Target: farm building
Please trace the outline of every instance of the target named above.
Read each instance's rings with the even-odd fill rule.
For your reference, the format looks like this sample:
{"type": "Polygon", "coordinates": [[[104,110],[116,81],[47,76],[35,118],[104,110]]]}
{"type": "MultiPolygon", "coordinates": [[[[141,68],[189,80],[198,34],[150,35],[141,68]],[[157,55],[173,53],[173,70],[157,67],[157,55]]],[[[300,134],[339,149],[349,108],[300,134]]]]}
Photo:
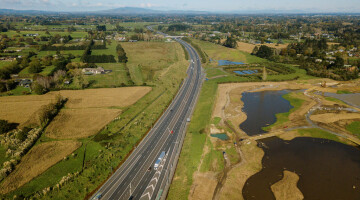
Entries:
{"type": "Polygon", "coordinates": [[[95,74],[101,74],[105,73],[105,70],[101,67],[97,67],[99,68],[83,68],[82,71],[83,73],[88,75],[95,74]]]}

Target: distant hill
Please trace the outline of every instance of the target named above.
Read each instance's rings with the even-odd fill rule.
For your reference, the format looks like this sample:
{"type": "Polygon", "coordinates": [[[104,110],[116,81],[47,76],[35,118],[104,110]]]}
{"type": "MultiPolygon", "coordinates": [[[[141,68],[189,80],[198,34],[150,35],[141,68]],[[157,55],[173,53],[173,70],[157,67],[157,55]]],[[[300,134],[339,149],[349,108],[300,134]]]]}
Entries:
{"type": "Polygon", "coordinates": [[[163,12],[161,11],[155,10],[143,8],[135,7],[123,7],[119,8],[111,9],[108,10],[96,11],[92,13],[106,14],[110,14],[108,15],[115,14],[158,14],[163,12]]]}
{"type": "Polygon", "coordinates": [[[211,12],[202,11],[198,11],[180,10],[169,10],[171,11],[155,10],[146,8],[132,7],[124,7],[120,8],[117,8],[108,10],[96,11],[95,13],[111,15],[125,14],[207,14],[211,12]]]}
{"type": "Polygon", "coordinates": [[[321,12],[314,10],[245,10],[223,11],[212,12],[208,11],[181,10],[158,10],[146,8],[134,7],[122,7],[120,8],[116,8],[107,10],[93,11],[73,11],[63,12],[35,10],[24,10],[4,9],[0,9],[0,15],[45,15],[66,14],[89,15],[159,15],[164,14],[169,15],[173,14],[178,15],[195,15],[218,14],[242,15],[253,14],[313,14],[335,14],[333,15],[342,14],[348,14],[352,15],[357,13],[352,12],[346,13],[332,12],[321,12]]]}
{"type": "Polygon", "coordinates": [[[18,15],[39,15],[54,14],[58,14],[59,12],[46,11],[36,10],[22,10],[6,9],[0,9],[0,15],[15,15],[13,14],[18,15]]]}
{"type": "Polygon", "coordinates": [[[4,9],[0,9],[0,15],[42,15],[63,14],[78,14],[85,15],[89,14],[108,15],[135,15],[156,14],[208,14],[211,12],[199,11],[177,10],[166,11],[160,10],[155,10],[146,8],[134,7],[122,7],[120,8],[116,8],[107,10],[93,11],[88,11],[66,12],[45,11],[37,10],[24,10],[4,9]]]}

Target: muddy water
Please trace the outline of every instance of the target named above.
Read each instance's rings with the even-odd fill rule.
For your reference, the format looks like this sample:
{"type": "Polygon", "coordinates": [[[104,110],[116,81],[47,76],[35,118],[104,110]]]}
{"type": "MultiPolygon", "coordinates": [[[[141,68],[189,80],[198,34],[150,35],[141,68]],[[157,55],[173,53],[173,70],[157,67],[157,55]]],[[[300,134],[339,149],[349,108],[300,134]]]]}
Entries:
{"type": "Polygon", "coordinates": [[[249,178],[246,183],[243,190],[243,195],[245,199],[253,199],[266,200],[275,199],[270,187],[273,184],[282,179],[284,169],[294,172],[299,175],[300,178],[297,186],[301,191],[306,199],[333,200],[338,200],[342,199],[347,200],[360,200],[360,149],[329,140],[324,139],[306,138],[296,138],[290,141],[284,141],[276,137],[272,137],[258,141],[260,147],[264,150],[265,154],[262,161],[263,169],[258,173],[249,178]]]}
{"type": "MultiPolygon", "coordinates": [[[[307,138],[296,138],[290,141],[285,141],[275,137],[258,140],[258,145],[264,150],[265,154],[262,163],[263,169],[258,173],[254,175],[247,180],[242,192],[245,199],[252,199],[267,200],[275,199],[270,187],[275,183],[282,179],[284,169],[295,172],[300,178],[297,186],[301,191],[306,199],[333,200],[360,200],[360,149],[340,143],[325,139],[307,138]]],[[[282,98],[288,91],[265,91],[267,92],[249,93],[243,93],[244,110],[249,118],[239,126],[249,135],[253,135],[264,132],[261,128],[276,121],[275,114],[288,111],[291,107],[288,101],[282,98]]]]}
{"type": "Polygon", "coordinates": [[[271,124],[275,123],[276,119],[275,114],[279,113],[288,112],[292,107],[288,101],[281,96],[290,92],[286,90],[281,91],[266,91],[250,93],[246,92],[242,94],[242,99],[241,99],[244,103],[243,111],[247,114],[247,119],[240,125],[240,129],[244,130],[248,135],[255,135],[267,132],[261,129],[261,128],[271,124]]]}

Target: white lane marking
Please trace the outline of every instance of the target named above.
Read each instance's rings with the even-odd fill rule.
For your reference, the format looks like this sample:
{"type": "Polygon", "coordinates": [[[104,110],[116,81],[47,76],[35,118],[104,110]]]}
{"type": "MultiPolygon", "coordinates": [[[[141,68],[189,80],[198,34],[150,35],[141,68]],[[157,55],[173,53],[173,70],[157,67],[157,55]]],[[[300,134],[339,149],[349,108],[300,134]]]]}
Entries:
{"type": "Polygon", "coordinates": [[[147,196],[149,200],[150,199],[151,199],[150,193],[148,191],[146,194],[142,195],[140,199],[141,199],[145,196],[147,196]]]}
{"type": "MultiPolygon", "coordinates": [[[[134,161],[135,156],[130,156],[120,168],[113,174],[111,178],[112,179],[110,182],[106,182],[99,190],[99,191],[106,190],[110,185],[110,189],[104,194],[106,194],[110,191],[111,191],[114,186],[120,180],[122,180],[123,176],[127,174],[122,172],[125,170],[125,173],[129,169],[128,165],[132,165],[137,162],[137,159],[134,161]],[[123,173],[119,178],[115,177],[121,173],[123,173]],[[115,181],[116,181],[115,184],[111,184],[115,181]]],[[[160,118],[158,122],[154,126],[152,130],[146,135],[145,139],[141,141],[141,142],[138,146],[133,153],[136,153],[133,155],[135,155],[141,151],[144,145],[158,129],[167,115],[168,115],[171,109],[176,103],[179,99],[181,95],[185,88],[185,85],[183,88],[182,86],[178,94],[172,102],[169,107],[165,112],[160,118]]]]}
{"type": "Polygon", "coordinates": [[[152,178],[150,182],[154,180],[156,180],[157,183],[158,179],[159,178],[155,177],[153,179],[152,178]]]}
{"type": "MultiPolygon", "coordinates": [[[[170,161],[172,156],[175,152],[175,148],[177,147],[174,146],[173,153],[172,151],[170,158],[169,156],[170,161]]],[[[178,134],[177,137],[177,139],[181,138],[180,134],[178,134]]],[[[165,180],[164,178],[161,182],[161,185],[165,180]]],[[[168,165],[169,167],[170,163],[169,161],[168,165]]],[[[198,55],[196,53],[195,51],[195,55],[198,55]]],[[[192,101],[195,100],[194,98],[192,101]]],[[[200,64],[199,64],[200,66],[202,65],[200,64]]],[[[197,88],[196,90],[198,90],[197,88]]]]}
{"type": "MultiPolygon", "coordinates": [[[[172,120],[171,120],[170,124],[175,124],[173,123],[174,119],[179,120],[179,118],[181,114],[181,111],[179,114],[178,111],[172,120]]],[[[187,92],[186,90],[185,97],[186,101],[190,100],[189,99],[190,93],[189,89],[187,92]]],[[[194,86],[195,75],[194,77],[193,75],[190,83],[191,86],[194,86]]],[[[184,101],[180,103],[180,107],[184,107],[184,101]]],[[[191,54],[195,53],[193,51],[195,50],[191,49],[190,50],[190,54],[191,54]]],[[[146,174],[144,174],[135,188],[136,188],[144,176],[146,174]]],[[[180,95],[177,95],[178,98],[176,99],[177,101],[180,97],[180,95]]],[[[182,92],[184,92],[184,87],[182,87],[182,92]]],[[[156,128],[154,127],[156,129],[160,128],[159,127],[158,125],[156,128]]],[[[162,135],[161,139],[163,139],[163,136],[165,135],[162,135]]],[[[166,137],[165,141],[169,138],[167,137],[166,137]]],[[[148,140],[151,137],[147,137],[148,140]]],[[[137,176],[138,173],[137,172],[135,176],[137,176]]],[[[153,150],[152,152],[149,154],[152,154],[153,150]]],[[[145,162],[148,160],[147,158],[145,162]]],[[[112,186],[110,190],[113,188],[112,186]]],[[[160,120],[163,121],[163,120],[164,119],[160,120]]],[[[162,147],[164,145],[163,143],[162,147]]],[[[114,193],[113,191],[112,195],[114,193]]],[[[121,197],[123,195],[122,193],[121,197]]],[[[121,178],[123,175],[120,177],[121,178]]],[[[165,116],[164,114],[163,116],[165,116]]],[[[159,124],[161,124],[160,122],[159,124]]],[[[157,125],[156,123],[155,127],[156,125],[157,125]]],[[[168,115],[168,112],[167,113],[168,115]]],[[[155,133],[155,130],[154,131],[155,133]]]]}

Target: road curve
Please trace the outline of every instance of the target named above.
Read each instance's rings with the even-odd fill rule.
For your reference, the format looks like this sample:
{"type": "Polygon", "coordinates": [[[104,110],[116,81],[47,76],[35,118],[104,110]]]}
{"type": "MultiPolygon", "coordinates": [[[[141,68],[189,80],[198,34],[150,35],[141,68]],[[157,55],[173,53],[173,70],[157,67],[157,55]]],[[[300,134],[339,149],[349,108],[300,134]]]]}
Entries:
{"type": "Polygon", "coordinates": [[[174,39],[186,48],[189,54],[190,60],[190,64],[187,72],[187,76],[184,80],[178,93],[168,108],[138,146],[120,167],[102,186],[94,195],[91,199],[97,199],[96,196],[101,196],[101,199],[125,199],[140,199],[144,200],[153,199],[165,199],[167,194],[168,188],[175,170],[185,134],[187,120],[192,114],[200,89],[203,78],[201,68],[201,64],[199,56],[193,47],[179,38],[174,39]],[[154,170],[154,164],[162,151],[166,151],[166,155],[157,170],[154,170]],[[151,165],[152,170],[148,170],[151,165]]]}

